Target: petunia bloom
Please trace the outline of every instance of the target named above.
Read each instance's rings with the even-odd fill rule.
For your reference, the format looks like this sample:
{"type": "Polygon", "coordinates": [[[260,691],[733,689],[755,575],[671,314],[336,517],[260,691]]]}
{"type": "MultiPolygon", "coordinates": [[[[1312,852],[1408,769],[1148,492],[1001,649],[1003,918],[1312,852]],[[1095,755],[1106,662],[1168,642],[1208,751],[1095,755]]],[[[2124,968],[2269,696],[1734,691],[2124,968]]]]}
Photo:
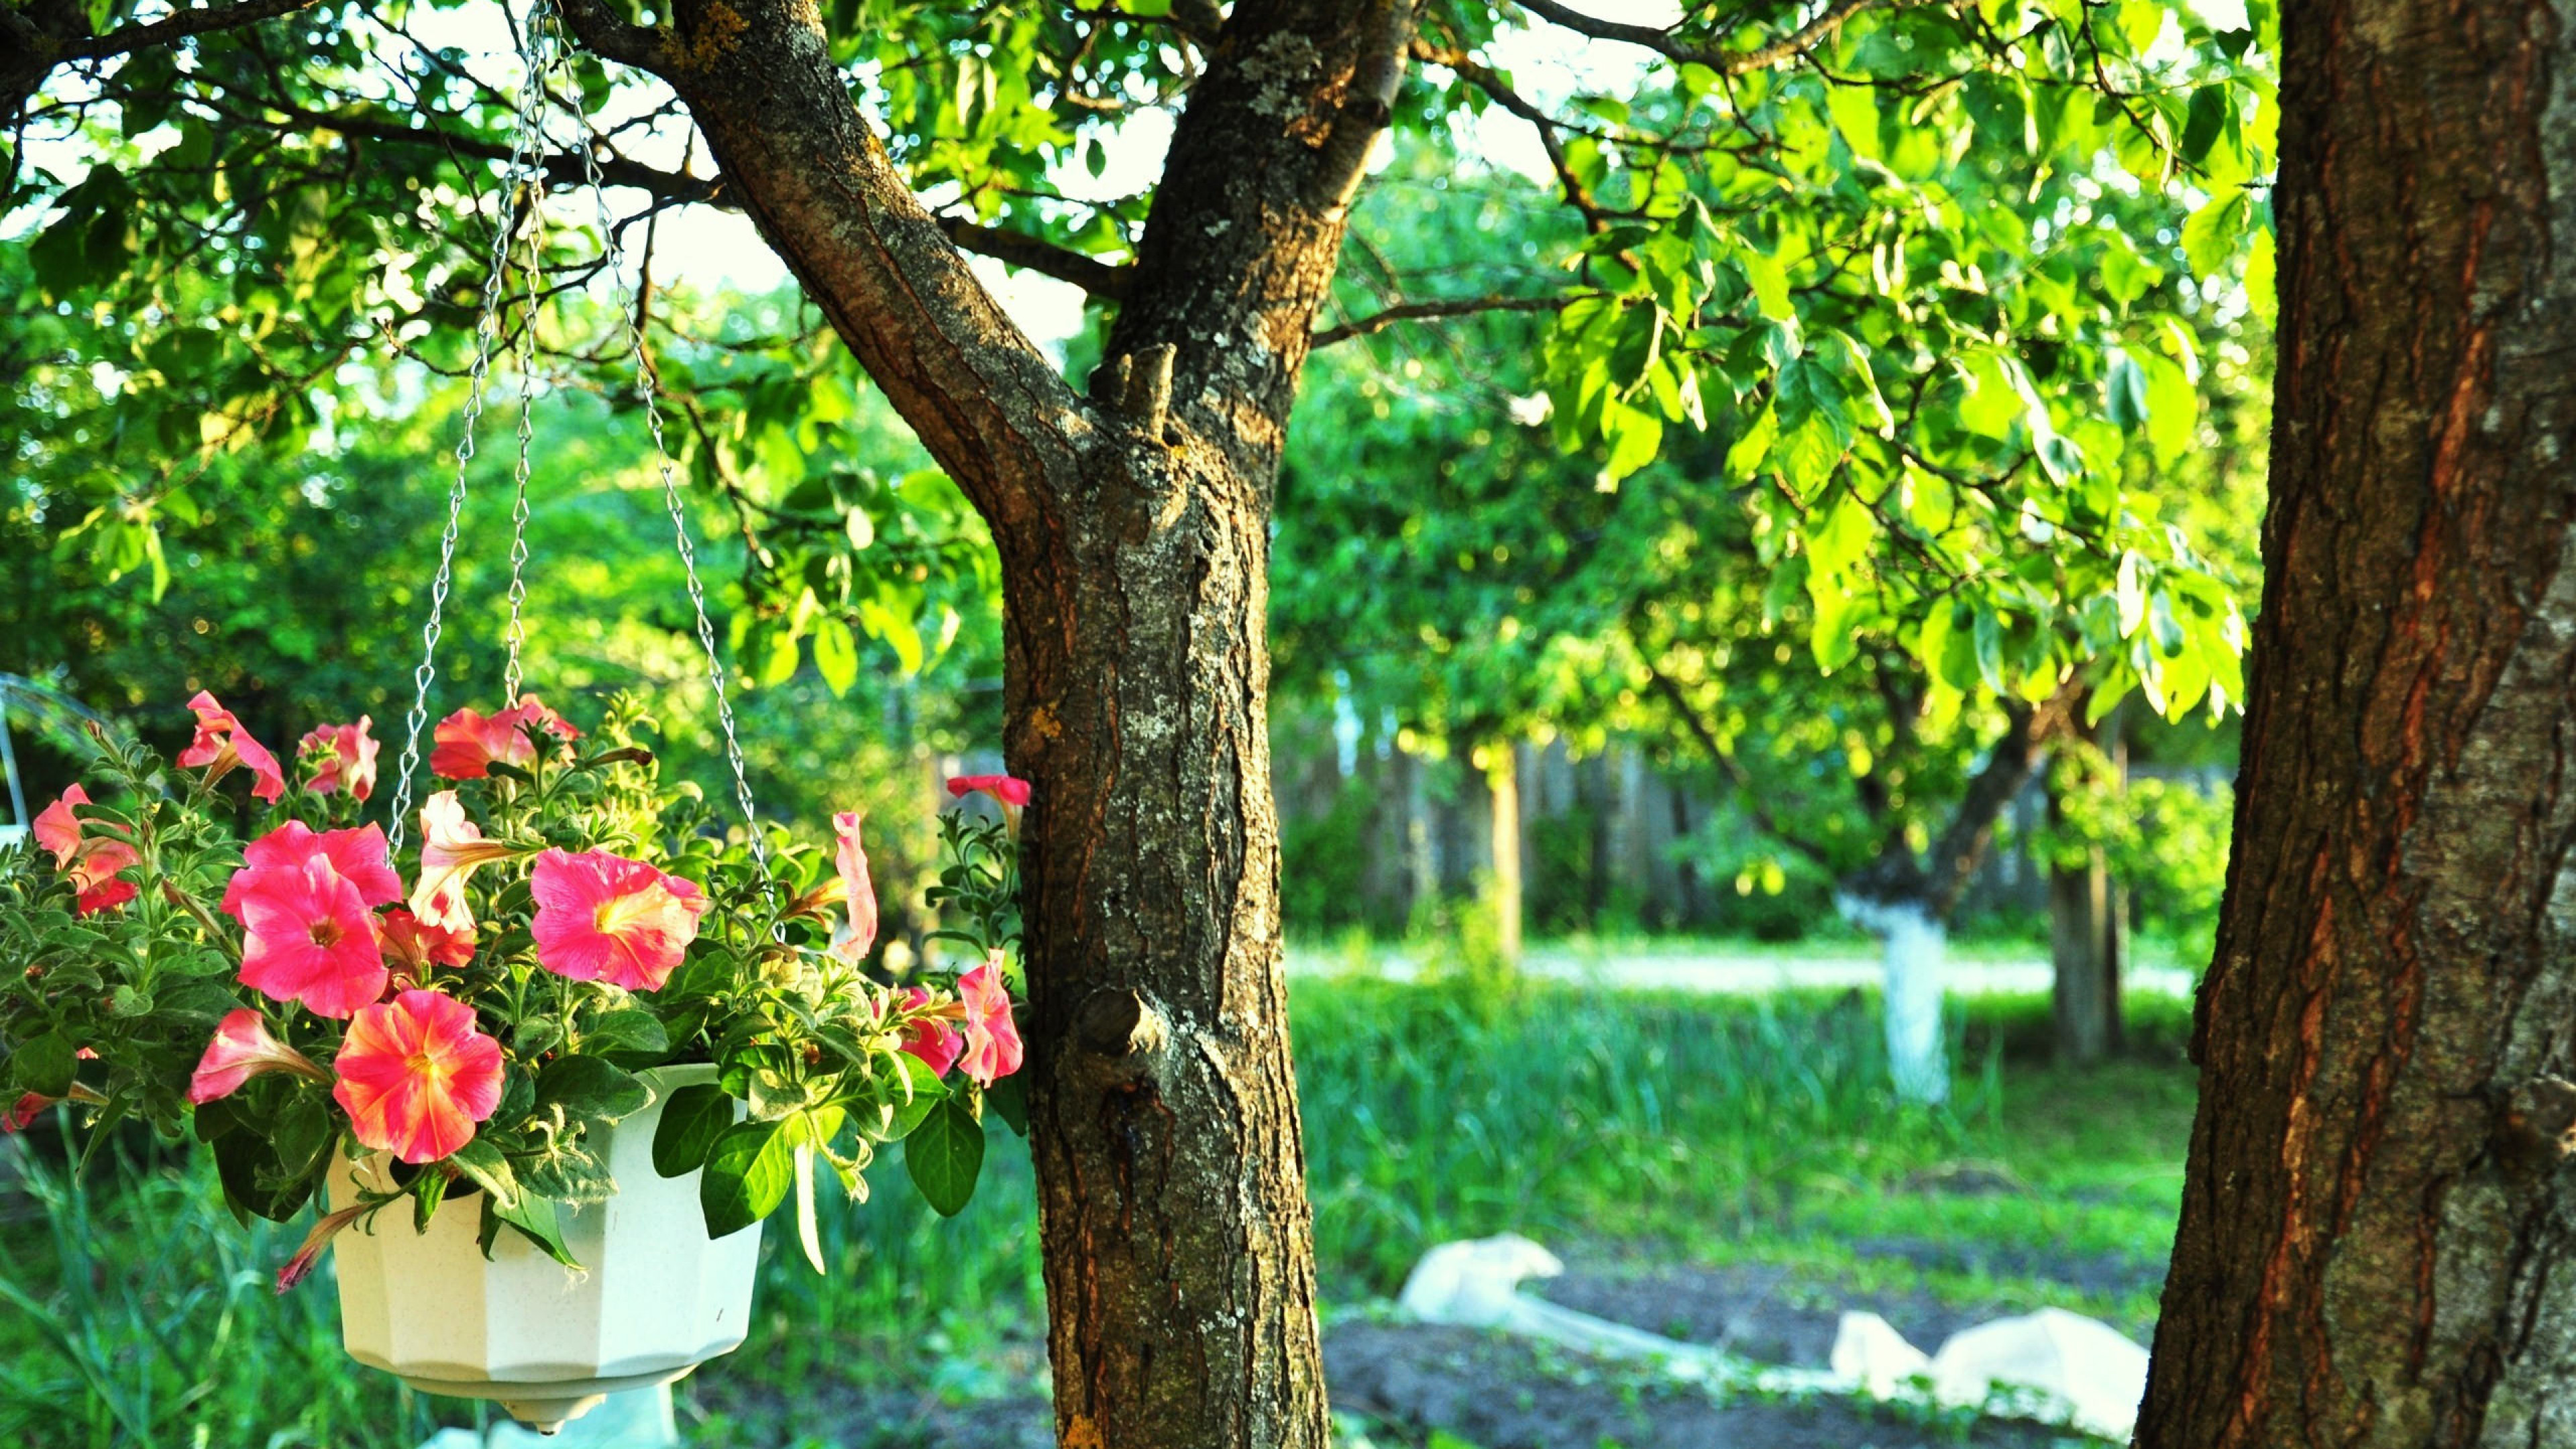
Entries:
{"type": "Polygon", "coordinates": [[[251,1078],[272,1071],[288,1071],[316,1081],[330,1081],[329,1074],[303,1054],[277,1040],[268,1030],[265,1018],[256,1010],[240,1007],[224,1017],[193,1072],[188,1092],[189,1101],[199,1105],[231,1094],[251,1078]]]}
{"type": "Polygon", "coordinates": [[[841,812],[833,817],[837,840],[837,866],[849,916],[849,935],[835,942],[831,951],[843,960],[857,962],[865,957],[875,942],[879,928],[879,909],[861,836],[862,815],[857,812],[841,812]]]}
{"type": "Polygon", "coordinates": [[[1006,774],[986,774],[949,778],[947,788],[952,797],[961,799],[978,791],[988,793],[1005,806],[1024,807],[1031,801],[1032,788],[1029,782],[1006,774]]]}
{"type": "Polygon", "coordinates": [[[989,953],[984,964],[962,975],[957,986],[966,1011],[964,1030],[966,1045],[962,1063],[967,1075],[985,1086],[1020,1069],[1025,1051],[1013,1020],[1011,998],[1000,968],[1000,952],[989,953]]]}
{"type": "Polygon", "coordinates": [[[317,857],[296,868],[276,867],[242,872],[240,895],[233,901],[246,936],[240,980],[275,1000],[297,1002],[319,1015],[344,1019],[383,994],[389,981],[370,913],[358,887],[334,870],[327,859],[317,857]]]}
{"type": "Polygon", "coordinates": [[[301,1283],[318,1264],[322,1253],[333,1237],[357,1218],[375,1209],[375,1204],[361,1202],[327,1214],[318,1220],[293,1256],[280,1268],[275,1281],[275,1293],[283,1295],[301,1283]]]}
{"type": "Polygon", "coordinates": [[[184,768],[206,767],[210,784],[237,764],[249,769],[254,777],[253,796],[274,803],[285,791],[285,777],[275,756],[246,732],[232,713],[223,709],[210,692],[200,690],[187,705],[197,717],[195,734],[190,745],[177,758],[176,764],[184,768]]]}
{"type": "Polygon", "coordinates": [[[239,899],[259,871],[267,870],[296,870],[319,858],[357,889],[361,900],[369,907],[386,905],[403,898],[399,877],[390,861],[388,844],[380,827],[373,824],[317,833],[301,822],[290,820],[244,848],[244,867],[232,876],[218,908],[240,921],[239,899]]]}
{"type": "Polygon", "coordinates": [[[422,922],[408,909],[397,908],[376,916],[375,923],[379,944],[397,986],[403,990],[424,983],[433,964],[460,967],[470,963],[477,942],[472,930],[453,930],[422,922]]]}
{"type": "Polygon", "coordinates": [[[520,728],[535,727],[559,741],[568,742],[581,737],[581,732],[560,714],[544,704],[535,695],[523,693],[508,713],[517,715],[520,728]]]}
{"type": "Polygon", "coordinates": [[[697,885],[638,861],[597,850],[574,854],[551,848],[538,857],[531,881],[537,908],[531,926],[540,966],[568,979],[605,981],[630,990],[658,990],[679,964],[709,902],[697,885]]]}
{"type": "Polygon", "coordinates": [[[76,892],[76,913],[86,916],[129,901],[138,894],[138,886],[118,878],[118,874],[140,860],[132,846],[109,835],[88,832],[72,807],[91,803],[83,787],[76,783],[68,787],[61,798],[38,814],[32,826],[37,843],[54,855],[57,868],[70,878],[76,892]]]}
{"type": "Polygon", "coordinates": [[[486,778],[493,763],[523,766],[536,759],[536,746],[524,731],[531,725],[564,742],[579,737],[579,731],[534,696],[523,694],[515,705],[487,716],[469,707],[459,709],[436,725],[430,766],[433,773],[444,778],[460,780],[486,778]]]}
{"type": "Polygon", "coordinates": [[[5,1112],[0,1112],[0,1136],[22,1131],[32,1125],[47,1107],[60,1100],[33,1092],[23,1093],[5,1112]]]}
{"type": "Polygon", "coordinates": [[[502,1054],[498,1041],[477,1029],[471,1008],[437,992],[414,989],[356,1013],[333,1064],[339,1077],[333,1096],[348,1113],[357,1139],[368,1148],[390,1152],[405,1163],[422,1164],[446,1157],[473,1139],[476,1127],[496,1110],[502,1091],[502,1054]]]}
{"type": "Polygon", "coordinates": [[[363,802],[371,796],[377,774],[381,743],[371,736],[371,717],[362,715],[356,723],[318,726],[299,740],[299,757],[320,759],[320,768],[308,787],[315,795],[326,795],[345,789],[352,799],[363,802]]]}
{"type": "MultiPolygon", "coordinates": [[[[956,1029],[935,1015],[925,1015],[907,1023],[899,1050],[915,1057],[929,1066],[934,1076],[945,1076],[965,1049],[964,1039],[956,1029]]],[[[918,1010],[931,1001],[931,992],[921,987],[906,987],[904,1007],[907,1011],[918,1010]]]]}
{"type": "Polygon", "coordinates": [[[471,932],[475,923],[464,889],[468,877],[481,865],[510,858],[519,852],[504,842],[485,839],[477,826],[467,819],[455,791],[441,791],[430,796],[421,807],[422,849],[420,871],[407,905],[420,922],[452,931],[471,932]]]}

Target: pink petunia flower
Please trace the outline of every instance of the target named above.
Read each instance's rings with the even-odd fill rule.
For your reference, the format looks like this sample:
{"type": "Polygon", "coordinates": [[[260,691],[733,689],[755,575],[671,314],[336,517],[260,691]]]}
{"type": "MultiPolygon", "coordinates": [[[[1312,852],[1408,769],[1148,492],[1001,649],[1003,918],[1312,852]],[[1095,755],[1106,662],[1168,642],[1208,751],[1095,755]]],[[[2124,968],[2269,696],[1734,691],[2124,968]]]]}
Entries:
{"type": "Polygon", "coordinates": [[[490,764],[524,765],[535,758],[535,746],[519,731],[516,711],[506,709],[488,717],[469,707],[461,707],[436,725],[430,767],[435,776],[456,780],[487,778],[490,764]]]}
{"type": "MultiPolygon", "coordinates": [[[[935,1076],[945,1076],[965,1049],[965,1039],[956,1029],[935,1015],[926,1015],[915,1019],[906,1026],[899,1049],[927,1064],[935,1076]]],[[[932,993],[919,986],[905,988],[904,1010],[918,1010],[932,1000],[932,993]]]]}
{"type": "Polygon", "coordinates": [[[327,859],[317,857],[296,868],[276,867],[243,872],[236,906],[246,937],[240,980],[275,1000],[297,1002],[319,1015],[343,1019],[382,996],[389,981],[371,915],[358,887],[334,870],[327,859]]]}
{"type": "Polygon", "coordinates": [[[495,1112],[502,1092],[502,1054],[498,1041],[477,1029],[472,1009],[440,993],[415,989],[361,1010],[352,1021],[334,1063],[339,1078],[333,1096],[349,1114],[355,1136],[368,1148],[390,1152],[405,1163],[422,1164],[448,1156],[474,1138],[476,1126],[495,1112]]]}
{"type": "Polygon", "coordinates": [[[532,695],[523,694],[517,703],[487,717],[469,707],[459,709],[436,725],[430,766],[434,774],[453,780],[487,778],[492,763],[524,766],[536,758],[536,746],[524,731],[531,725],[561,741],[579,738],[579,730],[532,695]]]}
{"type": "Polygon", "coordinates": [[[272,1071],[287,1071],[324,1083],[331,1078],[318,1064],[272,1036],[260,1011],[240,1007],[224,1017],[192,1075],[187,1097],[198,1105],[232,1094],[251,1078],[272,1071]]]}
{"type": "Polygon", "coordinates": [[[1029,782],[1006,774],[986,774],[949,778],[947,788],[952,796],[961,799],[978,791],[988,793],[1003,805],[1016,808],[1028,805],[1033,791],[1029,782]]]}
{"type": "Polygon", "coordinates": [[[107,827],[85,826],[71,807],[91,803],[83,787],[76,783],[68,787],[61,798],[38,814],[31,830],[39,844],[54,855],[57,867],[72,881],[76,894],[76,913],[86,916],[131,901],[139,892],[136,884],[117,878],[120,872],[138,863],[139,857],[130,845],[114,836],[96,832],[107,827]]]}
{"type": "Polygon", "coordinates": [[[222,708],[209,691],[200,690],[187,705],[197,715],[196,731],[191,743],[175,761],[182,768],[206,767],[209,784],[237,765],[250,769],[254,778],[253,796],[269,803],[280,799],[286,787],[283,772],[275,756],[246,732],[232,713],[222,708]]]}
{"type": "Polygon", "coordinates": [[[23,1131],[34,1123],[45,1109],[60,1100],[33,1092],[22,1094],[5,1112],[0,1112],[0,1136],[23,1131]]]}
{"type": "Polygon", "coordinates": [[[572,980],[602,980],[630,990],[657,990],[679,964],[709,903],[698,885],[641,862],[597,850],[574,854],[551,848],[538,857],[531,882],[537,909],[531,926],[541,967],[572,980]]]}
{"type": "Polygon", "coordinates": [[[239,899],[257,873],[266,870],[296,870],[317,859],[326,861],[334,871],[356,887],[363,903],[371,907],[390,904],[402,898],[400,879],[390,861],[388,845],[381,828],[373,824],[317,833],[301,822],[290,820],[244,848],[245,867],[233,874],[218,908],[240,921],[239,899]]]}
{"type": "Polygon", "coordinates": [[[1013,1019],[1011,998],[1000,968],[1001,956],[998,950],[989,953],[984,964],[962,975],[957,986],[966,1011],[964,1030],[966,1046],[962,1064],[967,1075],[985,1086],[1020,1069],[1025,1051],[1013,1019]]]}
{"type": "Polygon", "coordinates": [[[317,1221],[294,1255],[280,1268],[275,1281],[275,1293],[283,1295],[301,1283],[318,1264],[322,1253],[333,1237],[360,1216],[374,1209],[374,1204],[361,1202],[325,1215],[317,1221]]]}
{"type": "Polygon", "coordinates": [[[315,795],[327,795],[345,788],[351,798],[362,802],[370,798],[377,775],[381,743],[371,736],[371,717],[362,715],[356,723],[318,726],[299,740],[299,757],[320,758],[320,768],[308,787],[315,795]]]}
{"type": "Polygon", "coordinates": [[[420,872],[408,902],[411,913],[424,924],[452,931],[471,933],[475,923],[464,887],[472,872],[481,865],[513,857],[520,852],[504,842],[486,839],[466,816],[455,791],[431,794],[421,808],[422,848],[420,872]]]}
{"type": "Polygon", "coordinates": [[[397,989],[408,989],[425,983],[434,964],[461,968],[471,961],[477,941],[472,930],[458,931],[424,923],[407,909],[395,908],[374,918],[378,939],[397,989]]]}
{"type": "Polygon", "coordinates": [[[544,704],[533,694],[522,693],[509,713],[518,716],[517,724],[522,728],[534,726],[558,741],[569,742],[581,737],[581,731],[557,712],[544,704]]]}
{"type": "Polygon", "coordinates": [[[864,958],[875,943],[879,928],[879,908],[866,855],[861,842],[861,813],[844,811],[833,816],[837,840],[837,865],[849,916],[849,935],[833,944],[832,953],[844,960],[855,962],[864,958]]]}

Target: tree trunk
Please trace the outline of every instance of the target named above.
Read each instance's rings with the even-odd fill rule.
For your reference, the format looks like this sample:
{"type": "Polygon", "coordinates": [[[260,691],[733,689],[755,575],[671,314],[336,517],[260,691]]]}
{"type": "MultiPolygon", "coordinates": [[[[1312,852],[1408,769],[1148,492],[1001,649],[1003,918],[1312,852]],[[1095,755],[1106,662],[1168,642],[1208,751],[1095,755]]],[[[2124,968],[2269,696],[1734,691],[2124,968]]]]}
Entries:
{"type": "MultiPolygon", "coordinates": [[[[2056,1057],[2059,1061],[2079,1064],[2099,1061],[2117,1050],[2120,1034],[2123,951],[2122,893],[2110,876],[2105,851],[2097,846],[2087,850],[2083,864],[2071,867],[2050,860],[2047,871],[2052,958],[2052,1002],[2056,1057]]],[[[2112,761],[2113,789],[2125,789],[2125,747],[2119,732],[2119,710],[2105,720],[2100,743],[2112,761]]],[[[2062,801],[2052,787],[2048,798],[2049,824],[2061,827],[2066,819],[2062,801]]]]}
{"type": "Polygon", "coordinates": [[[2229,884],[2195,1039],[2202,1080],[2181,1220],[2137,1442],[2150,1449],[2328,1445],[2563,1445],[2576,1441],[2576,1175],[2565,1171],[2576,1076],[2576,883],[2571,721],[2576,715],[2576,533],[2576,15],[2510,0],[2291,0],[2283,14],[2280,357],[2264,565],[2229,884]]]}
{"type": "Polygon", "coordinates": [[[1846,917],[1881,938],[1883,965],[1882,1003],[1885,1041],[1893,1087],[1899,1101],[1935,1105],[1948,1101],[1950,1086],[1943,1025],[1946,924],[1923,901],[1870,899],[1845,895],[1841,904],[1846,917]]]}
{"type": "Polygon", "coordinates": [[[1323,1446],[1327,1437],[1299,1116],[1288,1051],[1266,719],[1266,544],[1273,482],[1295,386],[1368,150],[1389,119],[1414,10],[1393,0],[1236,0],[1180,117],[1101,368],[1082,397],[1010,322],[886,156],[805,0],[679,0],[664,31],[639,30],[603,0],[564,0],[566,19],[591,50],[662,75],[688,105],[739,201],[888,398],[991,526],[1005,575],[1007,760],[1036,787],[1023,842],[1030,1024],[1029,1087],[1059,1437],[1071,1449],[1323,1446]]]}
{"type": "Polygon", "coordinates": [[[2102,851],[2096,847],[2082,866],[2070,867],[2052,862],[2048,868],[2052,962],[2052,1004],[2057,1060],[2078,1064],[2096,1062],[2110,1054],[2119,1006],[2112,914],[2112,888],[2102,851]]]}

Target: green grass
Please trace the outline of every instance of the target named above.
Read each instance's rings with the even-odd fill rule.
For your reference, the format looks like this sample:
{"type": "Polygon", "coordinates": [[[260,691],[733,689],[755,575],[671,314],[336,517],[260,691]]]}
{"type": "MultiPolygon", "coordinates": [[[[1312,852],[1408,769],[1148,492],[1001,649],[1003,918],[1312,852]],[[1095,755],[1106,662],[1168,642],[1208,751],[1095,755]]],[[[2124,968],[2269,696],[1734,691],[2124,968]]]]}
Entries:
{"type": "MultiPolygon", "coordinates": [[[[1982,998],[1954,1030],[1959,1099],[1945,1112],[1900,1108],[1886,1097],[1877,1015],[1866,1000],[1824,992],[1759,999],[1595,992],[1543,983],[1477,990],[1458,983],[1403,985],[1352,975],[1297,979],[1291,1007],[1325,1300],[1343,1306],[1391,1293],[1427,1243],[1511,1229],[1547,1242],[1650,1246],[1690,1259],[1810,1262],[1868,1280],[1901,1279],[2008,1301],[2040,1289],[1860,1256],[1852,1244],[1904,1236],[2161,1257],[2174,1221],[2192,1086],[2176,1048],[2187,1006],[2139,1001],[2145,1059],[2078,1073],[2045,1066],[2046,1002],[1982,998]],[[1967,1164],[2028,1189],[1974,1197],[1921,1191],[1923,1178],[1967,1164]]],[[[121,1163],[94,1172],[86,1188],[39,1164],[21,1188],[0,1188],[0,1444],[410,1446],[435,1422],[471,1422],[472,1406],[421,1399],[339,1355],[332,1290],[321,1277],[281,1300],[265,1284],[300,1230],[235,1227],[202,1170],[121,1163]]],[[[891,1159],[874,1172],[880,1200],[825,1216],[826,1277],[770,1233],[752,1341],[702,1374],[732,1392],[794,1397],[818,1381],[975,1397],[1043,1382],[1032,1187],[1025,1153],[1004,1136],[968,1212],[944,1222],[920,1205],[891,1159]]],[[[2076,1299],[2071,1304],[2135,1323],[2154,1304],[2076,1299]]]]}

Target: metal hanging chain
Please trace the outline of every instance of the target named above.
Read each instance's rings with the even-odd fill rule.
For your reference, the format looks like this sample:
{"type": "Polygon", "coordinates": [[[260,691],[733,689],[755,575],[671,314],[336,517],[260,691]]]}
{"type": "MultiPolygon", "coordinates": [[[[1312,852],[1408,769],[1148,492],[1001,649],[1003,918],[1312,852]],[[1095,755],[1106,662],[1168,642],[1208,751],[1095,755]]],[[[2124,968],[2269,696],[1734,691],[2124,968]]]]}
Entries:
{"type": "MultiPolygon", "coordinates": [[[[514,707],[520,696],[525,628],[523,613],[526,590],[525,567],[529,554],[527,536],[533,431],[533,405],[538,387],[536,329],[542,301],[542,248],[545,231],[542,187],[532,187],[527,212],[526,300],[516,351],[519,385],[516,458],[514,477],[504,669],[501,707],[514,707]]],[[[543,96],[542,74],[531,78],[531,85],[543,96]]],[[[545,138],[540,114],[538,139],[542,151],[545,138]]]]}
{"type": "MultiPolygon", "coordinates": [[[[624,279],[622,247],[604,189],[591,129],[586,123],[576,128],[585,181],[594,201],[615,302],[637,370],[636,396],[643,406],[665,502],[694,615],[695,628],[707,662],[707,670],[739,808],[754,859],[765,868],[768,862],[720,655],[696,567],[696,559],[659,408],[656,382],[632,291],[624,279]]],[[[538,16],[551,23],[552,8],[540,3],[538,16]]]]}
{"type": "Polygon", "coordinates": [[[466,493],[469,467],[475,453],[475,430],[485,399],[491,356],[507,282],[507,267],[519,219],[514,209],[536,174],[534,153],[539,144],[541,33],[546,28],[533,22],[522,35],[521,56],[528,78],[517,103],[512,154],[500,188],[486,290],[475,333],[475,353],[455,456],[456,468],[440,550],[439,564],[432,580],[430,611],[422,631],[423,657],[414,674],[415,698],[407,712],[405,745],[398,766],[389,833],[389,845],[397,853],[404,844],[422,731],[427,722],[429,692],[436,675],[436,651],[443,629],[443,610],[452,584],[454,556],[466,493]]]}

